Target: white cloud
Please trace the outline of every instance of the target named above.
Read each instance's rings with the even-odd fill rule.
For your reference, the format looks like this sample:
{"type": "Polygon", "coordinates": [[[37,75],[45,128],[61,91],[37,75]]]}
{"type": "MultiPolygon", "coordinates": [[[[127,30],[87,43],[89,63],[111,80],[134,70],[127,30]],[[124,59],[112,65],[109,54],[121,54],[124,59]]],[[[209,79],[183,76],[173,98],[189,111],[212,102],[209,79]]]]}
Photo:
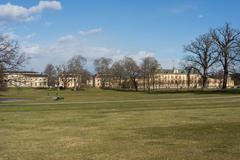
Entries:
{"type": "Polygon", "coordinates": [[[41,53],[42,47],[41,49],[40,45],[36,44],[27,44],[22,47],[22,52],[27,54],[27,55],[31,57],[32,56],[36,55],[37,53],[38,55],[40,51],[41,53]]]}
{"type": "MultiPolygon", "coordinates": [[[[125,51],[118,49],[101,46],[97,46],[93,44],[85,43],[84,39],[78,34],[74,35],[66,35],[61,37],[55,42],[48,45],[33,44],[29,43],[30,44],[24,44],[22,50],[31,58],[29,68],[33,68],[38,71],[43,71],[46,64],[51,63],[55,65],[62,64],[66,63],[68,59],[75,55],[79,54],[85,57],[88,61],[86,66],[89,71],[94,72],[93,61],[97,58],[104,57],[108,57],[114,60],[114,61],[119,60],[126,56],[133,58],[139,65],[143,58],[149,56],[153,56],[158,59],[157,55],[153,52],[145,51],[139,51],[135,52],[125,51]]],[[[165,68],[172,68],[173,64],[173,59],[165,59],[159,58],[159,63],[165,68]]],[[[175,66],[177,66],[177,59],[175,62],[175,66]]]]}
{"type": "Polygon", "coordinates": [[[174,67],[179,68],[179,64],[181,61],[181,59],[175,58],[160,58],[159,61],[160,65],[161,63],[162,68],[167,69],[172,69],[174,67]]]}
{"type": "Polygon", "coordinates": [[[69,34],[70,35],[67,35],[60,37],[58,41],[61,42],[65,42],[75,38],[74,36],[69,34]]]}
{"type": "Polygon", "coordinates": [[[53,23],[48,21],[47,21],[43,23],[45,24],[44,25],[47,27],[51,26],[53,23]]]}
{"type": "Polygon", "coordinates": [[[132,58],[139,64],[140,64],[143,58],[151,56],[152,57],[154,57],[154,53],[153,52],[143,51],[139,51],[139,52],[132,54],[131,54],[128,56],[132,58]]]}
{"type": "Polygon", "coordinates": [[[10,40],[14,40],[23,41],[28,40],[36,36],[37,34],[36,33],[32,33],[27,35],[19,35],[15,33],[13,29],[9,29],[9,31],[8,32],[4,32],[2,35],[8,39],[10,40]]]}
{"type": "Polygon", "coordinates": [[[61,3],[57,1],[40,1],[38,5],[28,8],[26,8],[22,6],[14,5],[10,3],[0,5],[0,20],[4,22],[9,21],[14,21],[27,22],[32,20],[36,18],[35,15],[38,14],[47,9],[54,10],[58,10],[62,9],[61,3]]]}
{"type": "Polygon", "coordinates": [[[30,13],[41,13],[43,10],[48,9],[54,10],[58,10],[62,9],[61,3],[58,1],[40,1],[38,5],[36,6],[34,6],[28,9],[30,13]]]}
{"type": "Polygon", "coordinates": [[[65,63],[69,59],[73,56],[79,54],[87,58],[88,62],[88,66],[90,71],[94,71],[93,67],[93,63],[94,59],[102,57],[107,57],[111,58],[115,61],[121,59],[125,56],[129,56],[131,57],[139,63],[143,57],[150,56],[154,56],[154,53],[145,51],[140,51],[136,53],[126,52],[128,51],[122,51],[118,49],[103,47],[105,46],[98,46],[90,44],[86,44],[82,37],[77,34],[75,35],[66,35],[61,37],[56,41],[53,43],[46,46],[47,45],[45,45],[26,43],[22,46],[22,51],[27,54],[31,58],[30,63],[30,68],[34,68],[38,71],[42,71],[47,63],[52,63],[56,65],[65,63]]]}
{"type": "Polygon", "coordinates": [[[19,36],[12,31],[8,32],[6,32],[2,34],[3,36],[4,37],[10,40],[15,40],[19,38],[19,36]]]}
{"type": "Polygon", "coordinates": [[[178,49],[170,48],[162,48],[161,51],[169,56],[162,57],[158,57],[154,52],[144,50],[140,51],[124,51],[119,49],[104,47],[106,46],[97,46],[93,44],[86,43],[85,38],[76,33],[75,35],[71,34],[68,34],[61,37],[53,43],[43,45],[39,44],[30,43],[29,41],[32,37],[36,36],[36,33],[32,33],[27,35],[19,35],[15,34],[13,29],[9,29],[8,33],[5,33],[4,36],[6,36],[10,39],[16,39],[21,41],[21,51],[25,53],[28,57],[32,57],[29,62],[29,66],[32,70],[33,67],[36,71],[42,71],[47,63],[53,63],[54,65],[66,63],[68,59],[75,55],[79,54],[83,56],[88,59],[87,69],[94,72],[93,61],[97,58],[104,57],[108,57],[116,61],[121,59],[127,56],[133,58],[139,65],[144,57],[151,56],[156,57],[159,61],[163,68],[172,68],[174,64],[177,68],[179,60],[175,58],[174,54],[178,52],[178,49]]]}
{"type": "Polygon", "coordinates": [[[30,34],[29,34],[23,37],[23,39],[26,39],[27,40],[32,38],[36,36],[36,33],[32,33],[30,34]]]}
{"type": "Polygon", "coordinates": [[[171,8],[170,11],[172,14],[176,14],[176,15],[184,13],[190,11],[198,9],[197,8],[197,6],[196,5],[186,4],[184,5],[178,5],[171,8]]]}
{"type": "Polygon", "coordinates": [[[83,36],[85,36],[98,33],[102,31],[102,29],[100,28],[95,28],[93,29],[92,29],[84,31],[80,31],[79,34],[83,36]]]}

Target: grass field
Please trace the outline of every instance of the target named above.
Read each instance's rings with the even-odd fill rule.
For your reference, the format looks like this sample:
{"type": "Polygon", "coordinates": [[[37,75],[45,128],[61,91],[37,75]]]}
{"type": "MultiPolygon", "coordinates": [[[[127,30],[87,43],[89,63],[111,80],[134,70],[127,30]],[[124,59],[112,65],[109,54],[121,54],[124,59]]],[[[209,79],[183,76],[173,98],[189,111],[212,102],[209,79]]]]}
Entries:
{"type": "Polygon", "coordinates": [[[25,89],[12,89],[7,92],[0,92],[0,98],[26,98],[31,100],[20,102],[0,102],[0,160],[114,160],[221,160],[240,160],[240,94],[232,94],[214,93],[204,94],[196,92],[179,94],[175,93],[168,93],[150,94],[142,93],[113,91],[107,90],[89,89],[82,91],[74,92],[69,90],[59,92],[65,99],[61,101],[53,101],[52,97],[56,95],[56,91],[25,89]]]}

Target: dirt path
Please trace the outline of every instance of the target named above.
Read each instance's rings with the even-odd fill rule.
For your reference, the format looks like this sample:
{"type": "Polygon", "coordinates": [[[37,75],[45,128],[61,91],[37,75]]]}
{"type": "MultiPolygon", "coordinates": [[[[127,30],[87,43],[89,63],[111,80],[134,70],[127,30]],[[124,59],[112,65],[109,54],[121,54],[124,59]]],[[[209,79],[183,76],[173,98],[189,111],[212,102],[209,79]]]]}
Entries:
{"type": "Polygon", "coordinates": [[[32,103],[34,102],[29,103],[25,102],[27,103],[18,104],[14,103],[0,103],[0,106],[25,106],[42,105],[58,105],[75,104],[95,104],[112,103],[123,103],[146,102],[152,102],[169,101],[174,101],[197,100],[201,100],[214,99],[219,100],[224,99],[228,99],[228,102],[233,100],[229,100],[233,98],[234,98],[233,102],[234,101],[240,101],[240,96],[224,96],[226,97],[221,96],[218,96],[214,97],[205,97],[187,98],[172,98],[148,99],[141,99],[123,100],[118,100],[100,101],[84,101],[66,102],[57,101],[55,102],[38,102],[32,103]],[[236,98],[238,98],[238,99],[234,99],[236,98]]]}

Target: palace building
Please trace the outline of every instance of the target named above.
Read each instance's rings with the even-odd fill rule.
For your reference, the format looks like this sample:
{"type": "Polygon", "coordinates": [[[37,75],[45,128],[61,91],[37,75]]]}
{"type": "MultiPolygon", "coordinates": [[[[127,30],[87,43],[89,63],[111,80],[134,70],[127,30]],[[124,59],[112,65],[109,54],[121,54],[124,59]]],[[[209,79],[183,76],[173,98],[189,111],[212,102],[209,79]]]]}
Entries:
{"type": "Polygon", "coordinates": [[[7,87],[23,87],[40,88],[47,88],[48,86],[48,76],[45,74],[40,73],[31,71],[8,71],[4,73],[5,77],[6,78],[4,78],[7,85],[7,87]]]}
{"type": "MultiPolygon", "coordinates": [[[[172,69],[162,69],[155,73],[154,78],[150,78],[150,87],[151,89],[170,88],[201,88],[202,86],[202,79],[201,75],[196,72],[192,72],[188,75],[186,71],[180,70],[174,68],[172,69]]],[[[217,78],[209,77],[207,83],[207,87],[210,88],[220,88],[222,84],[222,80],[217,78]]],[[[102,81],[101,77],[98,73],[89,81],[88,85],[94,87],[98,88],[102,87],[103,82],[102,81]]],[[[119,86],[119,80],[114,80],[114,77],[113,80],[104,82],[105,83],[105,87],[116,88],[119,86]]],[[[144,77],[140,76],[136,79],[137,81],[139,90],[144,88],[144,77]]],[[[233,88],[234,86],[234,82],[229,76],[228,81],[228,85],[227,83],[228,88],[233,88]]],[[[121,80],[121,84],[124,84],[124,82],[128,82],[131,80],[121,80]]],[[[145,85],[146,87],[147,80],[145,80],[145,85]]]]}

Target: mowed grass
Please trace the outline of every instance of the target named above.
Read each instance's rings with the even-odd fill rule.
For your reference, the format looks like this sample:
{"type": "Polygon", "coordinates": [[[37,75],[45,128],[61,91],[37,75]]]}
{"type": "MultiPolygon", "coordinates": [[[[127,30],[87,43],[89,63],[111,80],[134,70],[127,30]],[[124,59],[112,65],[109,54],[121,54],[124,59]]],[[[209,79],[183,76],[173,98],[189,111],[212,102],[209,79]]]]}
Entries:
{"type": "Polygon", "coordinates": [[[227,94],[215,93],[211,94],[185,93],[177,94],[173,93],[145,94],[147,93],[124,92],[94,89],[87,89],[83,91],[74,92],[69,90],[59,92],[66,99],[56,102],[51,99],[57,93],[55,91],[26,89],[12,89],[7,92],[1,92],[0,98],[12,97],[13,98],[27,98],[31,99],[30,101],[16,102],[0,102],[0,160],[79,160],[165,160],[210,160],[236,160],[240,159],[240,94],[227,94]]]}

